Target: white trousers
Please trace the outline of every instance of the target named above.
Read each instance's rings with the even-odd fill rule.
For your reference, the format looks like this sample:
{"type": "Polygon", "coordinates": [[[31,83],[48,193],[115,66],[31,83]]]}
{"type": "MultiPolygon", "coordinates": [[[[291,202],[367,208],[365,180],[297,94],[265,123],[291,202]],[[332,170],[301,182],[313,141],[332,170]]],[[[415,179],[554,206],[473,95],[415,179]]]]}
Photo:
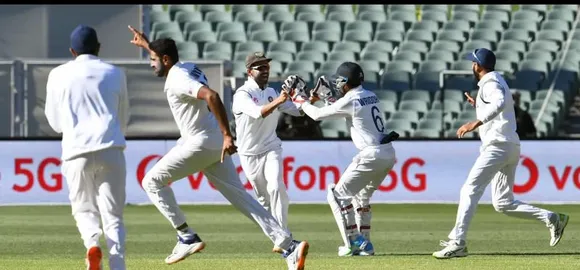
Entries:
{"type": "Polygon", "coordinates": [[[450,240],[466,241],[468,228],[476,210],[479,201],[487,186],[491,183],[491,195],[493,205],[496,211],[510,216],[528,219],[536,219],[548,225],[552,219],[557,217],[550,211],[546,210],[515,200],[513,194],[513,187],[515,180],[516,168],[519,162],[520,152],[520,146],[512,143],[500,143],[498,144],[489,145],[482,149],[469,174],[467,180],[463,186],[460,193],[460,197],[455,226],[448,236],[450,240]]]}
{"type": "Polygon", "coordinates": [[[287,229],[288,225],[287,217],[288,215],[289,199],[286,187],[283,181],[282,170],[282,149],[271,151],[262,154],[250,156],[240,155],[240,162],[245,175],[252,185],[257,198],[258,202],[275,217],[283,228],[287,229]]]}
{"type": "Polygon", "coordinates": [[[368,239],[370,232],[370,200],[374,192],[384,180],[395,164],[396,158],[396,154],[394,149],[391,144],[386,144],[378,147],[370,147],[363,150],[354,157],[351,163],[344,172],[334,188],[334,196],[340,208],[342,218],[340,218],[336,212],[334,213],[339,229],[344,226],[347,238],[343,237],[346,246],[350,246],[348,238],[361,232],[368,239]],[[365,212],[359,213],[366,216],[360,217],[357,223],[354,210],[360,208],[366,208],[365,212]],[[357,227],[362,228],[367,231],[360,231],[357,227]]]}
{"type": "Polygon", "coordinates": [[[82,155],[71,160],[64,161],[61,168],[62,172],[66,179],[69,191],[69,196],[73,215],[82,238],[87,249],[94,246],[99,246],[99,237],[104,233],[109,251],[109,265],[111,270],[125,270],[125,230],[123,220],[123,214],[126,197],[125,189],[126,177],[126,165],[123,150],[119,148],[111,148],[82,155]],[[102,219],[103,231],[99,228],[102,219]]]}
{"type": "Polygon", "coordinates": [[[177,203],[173,192],[168,183],[181,179],[200,170],[216,188],[232,205],[249,218],[256,222],[275,245],[284,249],[288,249],[292,241],[290,233],[279,225],[276,219],[255,200],[244,188],[238,176],[237,171],[230,157],[226,156],[223,163],[220,162],[221,154],[221,149],[211,150],[185,144],[174,147],[147,173],[142,182],[143,187],[151,200],[162,214],[168,219],[175,229],[187,222],[177,203]]]}

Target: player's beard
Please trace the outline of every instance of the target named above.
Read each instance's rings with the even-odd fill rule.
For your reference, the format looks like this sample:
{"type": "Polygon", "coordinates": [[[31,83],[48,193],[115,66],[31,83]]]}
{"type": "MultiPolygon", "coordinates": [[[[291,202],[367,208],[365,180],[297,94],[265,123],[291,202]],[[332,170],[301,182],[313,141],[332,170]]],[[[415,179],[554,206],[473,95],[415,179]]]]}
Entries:
{"type": "Polygon", "coordinates": [[[259,73],[258,75],[254,77],[254,79],[258,85],[264,85],[268,84],[269,77],[269,73],[259,73]]]}
{"type": "Polygon", "coordinates": [[[476,83],[479,82],[480,78],[479,79],[479,75],[476,71],[474,67],[472,68],[472,72],[473,72],[476,83]]]}
{"type": "Polygon", "coordinates": [[[157,77],[164,77],[164,76],[166,72],[166,68],[161,61],[156,62],[156,63],[154,67],[154,72],[157,77]]]}

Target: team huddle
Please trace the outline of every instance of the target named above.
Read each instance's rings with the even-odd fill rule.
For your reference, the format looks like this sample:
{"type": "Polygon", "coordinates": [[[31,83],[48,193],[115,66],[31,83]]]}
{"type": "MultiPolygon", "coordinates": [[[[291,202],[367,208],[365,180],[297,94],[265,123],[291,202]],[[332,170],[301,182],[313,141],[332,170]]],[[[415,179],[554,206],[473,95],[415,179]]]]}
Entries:
{"type": "MultiPolygon", "coordinates": [[[[129,26],[133,36],[131,43],[148,51],[155,75],[165,78],[164,91],[181,136],[176,145],[148,171],[141,184],[151,201],[176,231],[177,243],[164,263],[174,264],[204,249],[206,244],[188,223],[176,200],[170,184],[200,170],[231,204],[258,225],[273,244],[273,252],[280,253],[290,269],[304,269],[309,248],[309,242],[294,239],[288,224],[289,197],[282,178],[282,144],[275,131],[281,112],[299,117],[307,116],[316,121],[333,118],[343,118],[350,129],[350,135],[358,152],[337,183],[328,187],[327,200],[336,222],[343,245],[338,247],[338,256],[371,256],[376,253],[370,237],[372,213],[370,199],[395,164],[396,154],[392,142],[398,138],[398,133],[387,130],[377,96],[370,90],[363,88],[364,72],[358,64],[350,62],[341,63],[333,77],[318,77],[315,87],[309,91],[304,80],[295,74],[286,78],[280,90],[268,87],[271,59],[260,52],[251,53],[246,59],[247,81],[235,91],[232,107],[236,126],[236,140],[231,134],[224,106],[218,94],[210,88],[205,73],[193,63],[179,61],[176,44],[172,39],[160,39],[150,42],[144,34],[129,26]],[[230,156],[237,152],[246,177],[252,185],[257,200],[245,191],[230,156]]],[[[97,57],[100,45],[94,28],[79,26],[71,35],[71,52],[76,59],[54,69],[49,76],[45,113],[51,128],[63,135],[63,173],[69,187],[72,212],[87,251],[86,262],[88,270],[102,269],[102,252],[99,246],[100,229],[99,216],[103,221],[103,229],[109,249],[109,265],[111,269],[125,269],[125,233],[123,221],[123,209],[125,202],[125,161],[123,153],[128,118],[128,102],[125,76],[120,69],[102,61],[97,57]],[[80,83],[86,93],[72,91],[80,83]],[[58,76],[67,70],[67,76],[58,76]]],[[[458,138],[478,129],[482,143],[479,156],[471,170],[461,191],[456,222],[446,241],[441,241],[443,249],[432,254],[440,259],[467,256],[467,231],[479,200],[487,186],[491,183],[493,205],[497,211],[511,216],[540,220],[550,229],[550,246],[558,245],[569,219],[567,215],[549,211],[515,200],[513,196],[513,188],[520,150],[512,99],[506,82],[494,69],[496,56],[488,49],[477,49],[470,56],[479,88],[477,97],[465,96],[476,109],[477,119],[462,126],[457,132],[458,138]]]]}

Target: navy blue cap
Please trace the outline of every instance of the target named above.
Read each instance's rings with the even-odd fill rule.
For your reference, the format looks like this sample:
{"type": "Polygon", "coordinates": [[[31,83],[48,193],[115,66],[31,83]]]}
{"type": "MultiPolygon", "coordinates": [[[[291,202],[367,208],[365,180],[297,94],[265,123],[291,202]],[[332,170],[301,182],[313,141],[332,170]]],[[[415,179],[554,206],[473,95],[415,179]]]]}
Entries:
{"type": "Polygon", "coordinates": [[[485,48],[479,48],[475,50],[472,53],[467,55],[467,59],[477,63],[481,66],[485,68],[492,69],[494,69],[496,61],[496,59],[495,54],[491,51],[485,48]]]}
{"type": "Polygon", "coordinates": [[[98,44],[99,44],[96,31],[91,27],[83,25],[78,25],[72,32],[70,36],[71,42],[71,48],[78,53],[88,52],[93,50],[97,48],[98,44]]]}

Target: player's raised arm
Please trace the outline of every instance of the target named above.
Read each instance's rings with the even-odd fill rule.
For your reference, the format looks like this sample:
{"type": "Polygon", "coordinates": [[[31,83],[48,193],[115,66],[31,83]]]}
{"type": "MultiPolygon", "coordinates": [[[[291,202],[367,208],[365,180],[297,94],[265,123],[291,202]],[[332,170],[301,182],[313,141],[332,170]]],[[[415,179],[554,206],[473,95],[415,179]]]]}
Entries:
{"type": "Polygon", "coordinates": [[[128,26],[129,30],[134,34],[133,39],[129,42],[148,51],[148,53],[151,53],[151,49],[149,47],[149,41],[146,35],[141,31],[141,32],[129,25],[128,26]]]}

